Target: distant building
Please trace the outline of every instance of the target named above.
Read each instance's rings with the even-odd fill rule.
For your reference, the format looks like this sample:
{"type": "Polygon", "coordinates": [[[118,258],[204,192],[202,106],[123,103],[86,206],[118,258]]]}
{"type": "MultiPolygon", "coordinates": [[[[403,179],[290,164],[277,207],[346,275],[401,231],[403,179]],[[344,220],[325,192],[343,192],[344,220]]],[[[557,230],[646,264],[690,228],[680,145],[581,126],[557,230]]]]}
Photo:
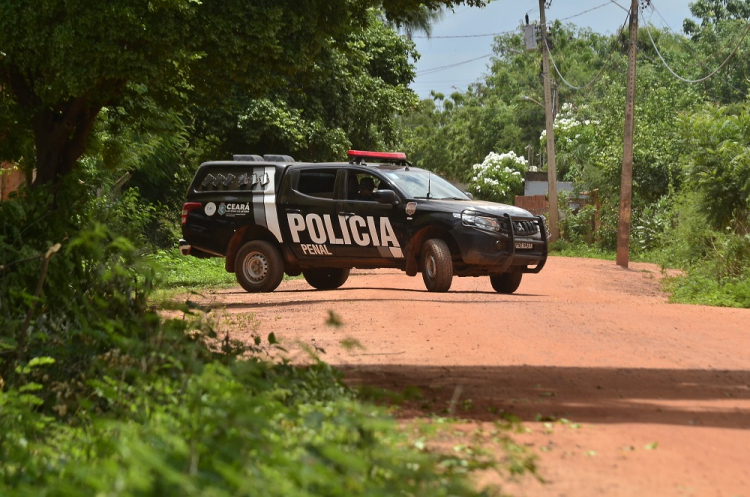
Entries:
{"type": "MultiPolygon", "coordinates": [[[[526,172],[524,178],[524,196],[516,196],[514,202],[516,206],[527,210],[535,215],[546,215],[549,209],[547,172],[526,172]]],[[[563,182],[557,181],[557,191],[573,191],[573,184],[570,182],[563,182]]]]}
{"type": "MultiPolygon", "coordinates": [[[[525,172],[524,196],[544,195],[548,195],[548,177],[547,172],[525,172]]],[[[573,191],[573,186],[572,182],[565,182],[557,181],[557,191],[573,191]]]]}

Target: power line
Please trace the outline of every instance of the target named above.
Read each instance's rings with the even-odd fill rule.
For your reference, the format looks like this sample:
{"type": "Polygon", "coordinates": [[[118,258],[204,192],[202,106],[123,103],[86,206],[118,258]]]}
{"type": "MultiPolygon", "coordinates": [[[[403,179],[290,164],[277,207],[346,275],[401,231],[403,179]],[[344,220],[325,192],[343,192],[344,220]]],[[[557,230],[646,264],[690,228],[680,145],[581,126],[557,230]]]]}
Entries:
{"type": "Polygon", "coordinates": [[[447,39],[470,38],[486,37],[493,36],[497,36],[521,31],[519,27],[515,29],[502,32],[482,34],[468,35],[457,35],[435,36],[414,36],[411,38],[427,39],[431,40],[438,39],[447,39]]]}
{"type": "Polygon", "coordinates": [[[733,56],[734,56],[750,30],[750,23],[748,23],[744,32],[739,41],[726,59],[713,71],[706,76],[698,79],[692,80],[687,79],[677,74],[668,64],[658,49],[652,37],[649,29],[645,28],[654,49],[664,65],[670,73],[680,80],[689,83],[698,83],[708,79],[714,75],[726,65],[733,56]]]}
{"type": "Polygon", "coordinates": [[[462,65],[479,60],[489,57],[493,56],[495,53],[490,53],[479,57],[463,61],[456,63],[424,70],[416,72],[417,76],[431,74],[462,65]]]}
{"type": "Polygon", "coordinates": [[[444,83],[454,83],[454,84],[458,83],[471,82],[475,81],[475,79],[469,79],[461,80],[453,79],[449,79],[447,80],[429,80],[417,82],[413,82],[412,85],[415,84],[421,84],[444,83]]]}
{"type": "MultiPolygon", "coordinates": [[[[727,63],[732,56],[737,50],[740,45],[747,34],[747,28],[744,34],[730,56],[715,70],[704,79],[707,79],[715,74],[723,65],[727,63]]],[[[677,35],[675,32],[661,13],[656,7],[652,1],[650,5],[652,9],[656,12],[667,27],[671,33],[677,35]]],[[[680,79],[685,79],[675,74],[664,61],[664,60],[656,46],[650,32],[646,30],[648,34],[649,38],[651,38],[651,42],[654,46],[654,48],[667,69],[680,79]]],[[[748,95],[746,93],[735,86],[731,83],[725,78],[721,75],[718,76],[735,91],[741,95],[746,97],[748,95]]],[[[692,55],[696,55],[690,45],[686,44],[685,46],[692,55]]],[[[703,61],[698,62],[704,69],[708,69],[707,68],[703,61]]],[[[703,79],[694,81],[694,82],[703,81],[703,79]]],[[[717,51],[714,55],[718,55],[717,51]]],[[[649,22],[651,19],[649,16],[649,22]]]]}
{"type": "Polygon", "coordinates": [[[629,9],[626,8],[621,5],[614,0],[610,0],[610,4],[611,3],[617,6],[623,10],[623,11],[628,12],[629,12],[629,9]]]}
{"type": "MultiPolygon", "coordinates": [[[[606,68],[609,61],[612,57],[616,50],[616,47],[613,47],[598,74],[590,81],[584,85],[580,86],[574,86],[565,79],[561,73],[553,57],[545,38],[544,42],[552,64],[556,72],[565,85],[575,90],[581,90],[590,86],[600,78],[606,68]]],[[[629,11],[625,21],[619,31],[622,32],[629,18],[629,11]]]]}
{"type": "Polygon", "coordinates": [[[611,0],[607,1],[607,2],[579,13],[565,18],[560,19],[556,19],[556,20],[561,22],[567,20],[575,18],[590,12],[609,5],[613,3],[616,3],[611,0]]]}
{"type": "MultiPolygon", "coordinates": [[[[433,40],[436,39],[450,39],[471,38],[496,36],[513,33],[522,31],[520,27],[515,29],[501,32],[469,35],[456,35],[434,36],[412,36],[412,38],[433,40]]],[[[563,21],[575,18],[595,10],[602,8],[611,4],[614,4],[624,9],[623,7],[613,0],[608,0],[608,1],[597,6],[578,13],[568,17],[556,20],[563,21]]],[[[530,12],[535,9],[531,9],[526,13],[530,12]]]]}

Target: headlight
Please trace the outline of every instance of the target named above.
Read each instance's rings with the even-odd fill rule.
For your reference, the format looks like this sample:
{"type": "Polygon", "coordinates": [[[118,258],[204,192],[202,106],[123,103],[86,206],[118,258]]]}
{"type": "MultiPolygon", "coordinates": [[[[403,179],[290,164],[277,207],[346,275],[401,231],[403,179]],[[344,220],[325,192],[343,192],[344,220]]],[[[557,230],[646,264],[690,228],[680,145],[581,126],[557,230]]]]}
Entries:
{"type": "Polygon", "coordinates": [[[465,226],[475,227],[482,230],[493,232],[501,232],[501,227],[499,221],[493,218],[466,213],[462,213],[462,224],[465,226]]]}

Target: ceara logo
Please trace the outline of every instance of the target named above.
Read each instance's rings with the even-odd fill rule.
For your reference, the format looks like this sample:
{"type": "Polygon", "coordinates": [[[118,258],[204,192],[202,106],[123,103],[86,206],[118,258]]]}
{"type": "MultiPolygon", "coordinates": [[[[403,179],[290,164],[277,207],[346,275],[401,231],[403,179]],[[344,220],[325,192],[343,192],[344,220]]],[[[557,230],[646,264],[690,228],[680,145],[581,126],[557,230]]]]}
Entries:
{"type": "Polygon", "coordinates": [[[354,215],[347,218],[342,215],[337,216],[336,223],[341,234],[339,237],[334,230],[334,221],[330,215],[326,214],[322,216],[312,213],[305,216],[297,213],[289,213],[287,216],[293,243],[300,243],[300,233],[307,231],[313,244],[349,245],[353,243],[360,246],[390,247],[399,248],[400,246],[392,227],[389,218],[385,217],[376,218],[372,216],[363,217],[354,215]]]}
{"type": "Polygon", "coordinates": [[[250,203],[221,203],[219,206],[217,211],[220,215],[230,217],[246,215],[250,213],[250,203]]]}
{"type": "Polygon", "coordinates": [[[238,214],[246,214],[250,212],[250,203],[226,203],[226,211],[229,215],[231,213],[238,214]]]}

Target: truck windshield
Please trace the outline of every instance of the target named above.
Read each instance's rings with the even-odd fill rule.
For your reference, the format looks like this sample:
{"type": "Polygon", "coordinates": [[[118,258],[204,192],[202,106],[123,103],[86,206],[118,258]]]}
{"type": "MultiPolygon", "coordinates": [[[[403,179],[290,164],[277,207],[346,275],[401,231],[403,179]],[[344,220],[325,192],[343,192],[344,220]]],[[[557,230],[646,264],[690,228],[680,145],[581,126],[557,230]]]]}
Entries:
{"type": "Polygon", "coordinates": [[[467,200],[471,200],[467,195],[444,179],[429,171],[412,169],[408,170],[387,171],[385,174],[391,182],[406,192],[409,197],[417,198],[467,200]]]}

